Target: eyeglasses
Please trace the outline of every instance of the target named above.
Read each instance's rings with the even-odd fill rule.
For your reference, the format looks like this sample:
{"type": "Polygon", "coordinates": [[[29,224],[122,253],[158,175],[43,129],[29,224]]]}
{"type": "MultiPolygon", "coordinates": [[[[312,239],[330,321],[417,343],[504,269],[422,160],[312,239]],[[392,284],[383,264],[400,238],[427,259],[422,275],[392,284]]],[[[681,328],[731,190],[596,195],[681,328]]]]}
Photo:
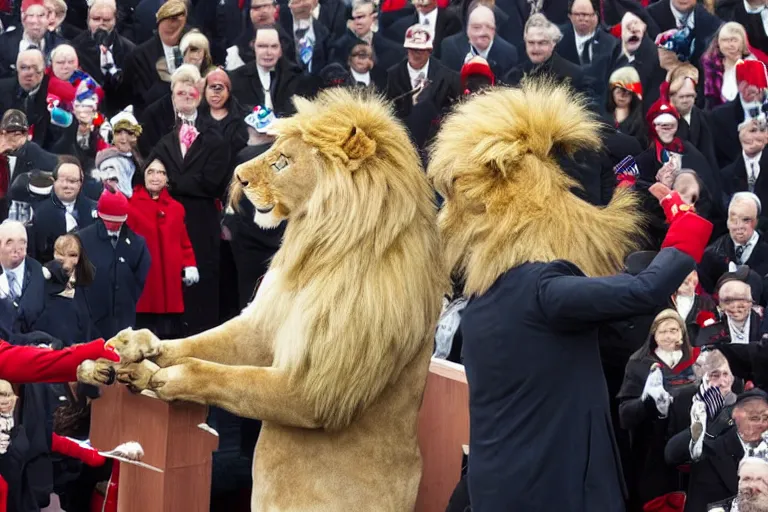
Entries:
{"type": "Polygon", "coordinates": [[[581,13],[571,12],[570,15],[576,18],[590,18],[596,15],[596,13],[581,13]]]}

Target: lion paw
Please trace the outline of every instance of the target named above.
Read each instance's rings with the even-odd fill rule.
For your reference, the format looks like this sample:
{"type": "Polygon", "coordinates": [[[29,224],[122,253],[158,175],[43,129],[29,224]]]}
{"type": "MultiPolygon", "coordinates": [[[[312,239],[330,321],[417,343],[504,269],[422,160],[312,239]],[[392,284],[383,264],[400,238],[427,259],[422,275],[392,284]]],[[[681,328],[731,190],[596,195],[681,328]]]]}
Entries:
{"type": "Polygon", "coordinates": [[[139,363],[132,363],[117,369],[117,380],[122,383],[127,385],[128,389],[135,393],[139,393],[149,388],[149,384],[151,377],[161,368],[157,365],[149,360],[144,360],[139,363]]]}
{"type": "Polygon", "coordinates": [[[77,380],[82,383],[89,384],[96,386],[103,385],[111,385],[115,380],[116,374],[113,361],[105,359],[99,359],[95,361],[91,360],[84,361],[77,367],[77,380]]]}
{"type": "Polygon", "coordinates": [[[107,347],[113,347],[120,356],[121,360],[124,364],[128,364],[138,362],[148,358],[152,358],[160,355],[161,342],[152,332],[146,329],[135,331],[130,328],[121,331],[114,337],[107,342],[107,347]]]}

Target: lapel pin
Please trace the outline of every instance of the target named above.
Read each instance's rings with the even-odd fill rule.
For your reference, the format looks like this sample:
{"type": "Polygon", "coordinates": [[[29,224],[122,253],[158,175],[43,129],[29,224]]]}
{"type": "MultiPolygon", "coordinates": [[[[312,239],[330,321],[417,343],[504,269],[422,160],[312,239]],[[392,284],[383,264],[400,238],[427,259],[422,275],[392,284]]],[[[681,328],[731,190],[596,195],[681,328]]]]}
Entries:
{"type": "Polygon", "coordinates": [[[131,244],[130,239],[126,238],[125,241],[126,244],[129,245],[131,244]]]}
{"type": "Polygon", "coordinates": [[[119,262],[121,263],[125,263],[125,259],[123,257],[119,257],[119,262]]]}

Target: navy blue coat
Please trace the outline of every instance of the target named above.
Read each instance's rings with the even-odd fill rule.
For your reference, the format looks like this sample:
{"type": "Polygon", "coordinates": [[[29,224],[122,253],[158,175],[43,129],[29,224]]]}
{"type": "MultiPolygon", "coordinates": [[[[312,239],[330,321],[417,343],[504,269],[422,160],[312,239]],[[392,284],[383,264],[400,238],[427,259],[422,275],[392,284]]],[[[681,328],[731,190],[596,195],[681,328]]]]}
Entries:
{"type": "Polygon", "coordinates": [[[91,335],[93,330],[89,306],[86,297],[85,287],[76,286],[74,297],[68,297],[60,295],[66,288],[67,276],[57,269],[53,269],[51,278],[45,281],[45,303],[44,310],[35,323],[35,329],[49,334],[62,342],[63,346],[70,346],[74,344],[88,342],[96,337],[91,335]]]}
{"type": "Polygon", "coordinates": [[[614,440],[608,397],[598,346],[598,328],[604,323],[653,311],[671,295],[695,267],[694,259],[672,248],[662,250],[644,272],[634,276],[625,274],[602,278],[587,278],[572,262],[526,263],[503,273],[485,294],[471,298],[462,315],[461,329],[464,342],[464,360],[470,392],[470,445],[468,478],[473,512],[524,511],[623,512],[625,490],[618,451],[614,440]]]}
{"type": "MultiPolygon", "coordinates": [[[[22,286],[22,296],[12,304],[8,299],[3,299],[3,306],[0,310],[0,314],[3,314],[3,319],[0,323],[0,338],[14,344],[24,345],[44,341],[25,337],[24,335],[33,332],[35,323],[44,310],[45,295],[44,291],[45,281],[41,264],[28,256],[25,260],[24,279],[22,286]],[[6,314],[10,311],[10,315],[6,314]]],[[[0,267],[0,275],[3,271],[0,267]]]]}
{"type": "MultiPolygon", "coordinates": [[[[494,39],[487,58],[488,63],[495,76],[499,79],[504,76],[518,63],[518,52],[514,45],[511,44],[497,35],[494,39]]],[[[465,32],[460,32],[444,39],[441,44],[441,62],[447,67],[459,73],[465,62],[465,59],[470,50],[470,42],[465,32]]]]}
{"type": "Polygon", "coordinates": [[[96,269],[94,282],[86,290],[86,297],[91,310],[92,320],[98,335],[106,339],[113,337],[116,333],[125,328],[134,326],[136,315],[136,305],[142,293],[151,262],[151,258],[143,237],[133,232],[123,223],[116,248],[113,247],[104,224],[100,219],[95,223],[79,232],[85,250],[96,269]]]}
{"type": "MultiPolygon", "coordinates": [[[[29,235],[28,254],[44,264],[52,260],[55,242],[58,237],[67,233],[65,216],[66,212],[65,207],[55,194],[51,194],[48,198],[36,206],[32,224],[28,231],[29,235]]],[[[74,215],[78,224],[78,230],[93,224],[96,217],[97,203],[81,193],[76,200],[74,208],[74,215]]]]}

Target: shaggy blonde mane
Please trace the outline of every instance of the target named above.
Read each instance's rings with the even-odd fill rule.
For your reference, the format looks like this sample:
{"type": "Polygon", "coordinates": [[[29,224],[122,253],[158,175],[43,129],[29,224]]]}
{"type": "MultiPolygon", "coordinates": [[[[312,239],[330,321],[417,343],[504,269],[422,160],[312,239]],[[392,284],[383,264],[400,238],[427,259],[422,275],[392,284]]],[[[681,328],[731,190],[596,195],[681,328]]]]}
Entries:
{"type": "Polygon", "coordinates": [[[439,227],[444,239],[449,268],[459,271],[465,278],[465,292],[468,296],[482,294],[506,271],[527,262],[547,262],[564,259],[574,263],[590,276],[610,275],[619,271],[627,254],[634,250],[642,232],[637,197],[624,189],[618,189],[607,208],[598,208],[576,197],[570,189],[578,184],[560,169],[554,158],[555,149],[570,155],[581,149],[599,149],[598,121],[585,109],[584,100],[565,86],[546,81],[527,81],[519,88],[495,88],[462,104],[444,121],[432,149],[428,174],[446,202],[439,216],[439,227]]]}
{"type": "Polygon", "coordinates": [[[270,266],[279,274],[257,316],[279,332],[287,327],[289,338],[303,338],[303,344],[288,343],[283,336],[276,336],[274,366],[286,369],[324,427],[331,430],[345,427],[371,404],[431,342],[443,295],[448,288],[447,272],[442,264],[433,193],[407,134],[384,101],[373,95],[341,89],[326,91],[313,101],[296,99],[297,115],[276,122],[276,149],[288,141],[301,141],[320,163],[314,171],[317,182],[311,197],[301,209],[291,212],[281,247],[270,266]]]}

